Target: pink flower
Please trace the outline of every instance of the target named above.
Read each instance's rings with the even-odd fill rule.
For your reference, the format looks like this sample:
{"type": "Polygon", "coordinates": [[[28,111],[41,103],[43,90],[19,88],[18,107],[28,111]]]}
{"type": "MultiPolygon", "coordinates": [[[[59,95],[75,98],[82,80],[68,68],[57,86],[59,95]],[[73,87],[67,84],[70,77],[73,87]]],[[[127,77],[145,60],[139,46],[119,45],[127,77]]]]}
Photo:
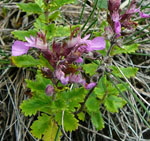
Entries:
{"type": "Polygon", "coordinates": [[[140,11],[139,13],[141,18],[150,18],[150,14],[146,14],[140,11]]]}
{"type": "Polygon", "coordinates": [[[55,71],[55,75],[57,78],[57,79],[61,81],[61,83],[65,85],[68,84],[69,80],[69,76],[65,76],[65,73],[60,69],[59,69],[55,71]]]}
{"type": "Polygon", "coordinates": [[[85,85],[85,88],[88,89],[94,88],[96,85],[96,83],[95,82],[91,82],[91,83],[85,85]]]}
{"type": "Polygon", "coordinates": [[[19,56],[27,53],[30,47],[26,45],[25,46],[26,42],[19,41],[15,41],[13,45],[12,46],[12,56],[19,56]]]}
{"type": "Polygon", "coordinates": [[[46,85],[48,86],[46,87],[45,91],[48,96],[52,96],[54,93],[54,87],[50,85],[46,85]]]}
{"type": "Polygon", "coordinates": [[[30,36],[30,38],[26,37],[25,38],[27,41],[28,42],[24,45],[28,46],[33,47],[40,49],[45,50],[47,49],[47,43],[43,43],[45,42],[41,39],[37,37],[30,36]]]}
{"type": "Polygon", "coordinates": [[[12,56],[19,56],[27,53],[30,48],[33,47],[43,50],[46,50],[47,48],[47,44],[45,40],[47,40],[44,38],[46,38],[43,33],[38,33],[38,37],[29,36],[31,37],[29,38],[30,37],[26,37],[24,38],[28,41],[27,42],[17,41],[16,40],[12,46],[12,56]]]}

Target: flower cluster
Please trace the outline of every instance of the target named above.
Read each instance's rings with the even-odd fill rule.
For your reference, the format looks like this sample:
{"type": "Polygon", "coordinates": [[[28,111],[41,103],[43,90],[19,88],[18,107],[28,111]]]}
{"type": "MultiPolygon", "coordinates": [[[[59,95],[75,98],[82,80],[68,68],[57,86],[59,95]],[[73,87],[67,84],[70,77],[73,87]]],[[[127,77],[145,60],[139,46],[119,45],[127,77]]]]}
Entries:
{"type": "MultiPolygon", "coordinates": [[[[65,85],[71,83],[75,83],[83,85],[86,89],[90,89],[96,86],[96,82],[86,82],[85,77],[84,79],[81,72],[82,68],[78,66],[78,64],[83,62],[83,57],[82,59],[83,54],[86,54],[92,51],[105,49],[105,43],[106,45],[104,38],[100,37],[97,37],[91,40],[89,40],[90,35],[88,35],[83,38],[79,35],[77,37],[73,38],[66,42],[60,43],[53,42],[52,47],[53,48],[49,48],[46,39],[45,35],[42,33],[38,33],[38,36],[36,37],[25,38],[27,42],[17,41],[16,40],[12,46],[12,56],[17,56],[22,55],[27,53],[29,49],[33,47],[39,49],[40,49],[41,52],[44,58],[46,58],[53,69],[49,68],[42,68],[42,72],[46,77],[51,79],[54,84],[57,85],[58,80],[63,84],[65,85]]],[[[54,91],[53,86],[49,85],[46,88],[46,93],[50,95],[55,92],[54,91]]]]}
{"type": "Polygon", "coordinates": [[[132,0],[127,10],[122,15],[119,13],[123,12],[119,9],[121,4],[121,0],[109,0],[108,5],[108,9],[110,13],[110,15],[108,15],[108,21],[111,26],[113,30],[116,34],[117,37],[121,36],[121,27],[126,27],[124,28],[130,29],[134,26],[132,25],[136,25],[137,24],[133,21],[131,21],[131,17],[136,13],[139,13],[140,17],[143,18],[150,18],[150,15],[144,13],[140,11],[140,8],[136,8],[136,0],[132,0]]]}

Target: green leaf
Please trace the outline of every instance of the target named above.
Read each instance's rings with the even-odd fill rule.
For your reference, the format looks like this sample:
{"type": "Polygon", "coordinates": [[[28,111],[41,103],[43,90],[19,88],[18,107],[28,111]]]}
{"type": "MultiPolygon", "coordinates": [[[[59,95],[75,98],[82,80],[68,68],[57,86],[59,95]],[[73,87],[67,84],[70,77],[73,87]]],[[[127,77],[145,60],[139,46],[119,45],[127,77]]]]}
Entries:
{"type": "Polygon", "coordinates": [[[85,119],[85,113],[81,112],[77,114],[79,120],[80,120],[84,121],[85,119]]]}
{"type": "Polygon", "coordinates": [[[41,67],[45,67],[51,69],[49,70],[54,71],[54,69],[50,64],[48,60],[41,55],[39,56],[39,60],[41,67]]]}
{"type": "Polygon", "coordinates": [[[21,103],[20,107],[22,110],[22,112],[26,115],[24,116],[28,116],[35,115],[38,111],[42,111],[48,113],[49,113],[51,112],[52,98],[43,94],[39,94],[39,95],[34,96],[31,98],[27,100],[24,100],[22,104],[21,103]]]}
{"type": "Polygon", "coordinates": [[[57,37],[63,37],[71,35],[70,34],[70,26],[57,26],[56,29],[54,36],[57,37]]]}
{"type": "Polygon", "coordinates": [[[20,56],[12,56],[11,58],[13,63],[18,67],[29,67],[36,66],[40,64],[40,62],[32,57],[33,56],[27,55],[24,55],[20,56]]]}
{"type": "Polygon", "coordinates": [[[84,64],[83,67],[84,71],[90,75],[91,76],[95,74],[98,67],[98,65],[94,63],[89,63],[91,64],[84,64]]]}
{"type": "Polygon", "coordinates": [[[44,135],[42,139],[44,140],[42,141],[60,141],[61,132],[60,131],[58,128],[57,124],[53,121],[51,119],[51,121],[48,128],[44,133],[44,135]],[[56,138],[57,135],[57,140],[56,138]]]}
{"type": "Polygon", "coordinates": [[[73,114],[67,111],[64,111],[64,115],[63,116],[63,112],[56,113],[55,120],[59,123],[57,124],[62,125],[66,132],[67,131],[72,131],[77,129],[78,127],[78,121],[74,116],[73,114]],[[63,118],[63,121],[62,120],[63,118]],[[62,124],[63,123],[63,126],[62,124]]]}
{"type": "Polygon", "coordinates": [[[19,30],[11,32],[14,36],[14,37],[20,39],[18,40],[26,41],[25,38],[26,37],[35,36],[37,32],[38,31],[32,30],[24,31],[19,30]]]}
{"type": "Polygon", "coordinates": [[[40,8],[38,4],[34,3],[21,3],[17,4],[21,10],[25,11],[23,12],[31,13],[38,14],[42,13],[42,9],[40,8]]]}
{"type": "Polygon", "coordinates": [[[96,111],[98,112],[89,112],[89,113],[91,117],[92,124],[94,125],[97,130],[102,130],[100,129],[104,128],[104,121],[102,115],[100,111],[96,111]]]}
{"type": "MultiPolygon", "coordinates": [[[[106,0],[98,0],[97,7],[101,9],[102,8],[107,9],[108,7],[108,1],[106,0]]],[[[95,2],[97,1],[95,0],[94,0],[95,2]]]]}
{"type": "Polygon", "coordinates": [[[64,92],[57,94],[57,99],[60,99],[64,101],[70,111],[75,111],[75,108],[77,108],[81,105],[79,104],[84,101],[85,94],[88,93],[86,92],[88,91],[83,88],[78,88],[74,89],[70,91],[64,92]]]}
{"type": "Polygon", "coordinates": [[[60,14],[60,12],[59,11],[55,11],[55,12],[50,14],[48,17],[49,21],[51,21],[51,22],[55,20],[56,20],[56,19],[60,14]]]}
{"type": "Polygon", "coordinates": [[[43,1],[44,0],[35,0],[35,3],[41,8],[42,8],[43,11],[45,6],[45,5],[43,1]]]}
{"type": "MultiPolygon", "coordinates": [[[[31,127],[32,130],[31,131],[32,134],[39,139],[43,139],[44,141],[54,141],[55,137],[57,133],[58,128],[56,123],[51,119],[51,117],[45,114],[43,114],[37,118],[39,119],[35,121],[34,121],[31,127]],[[43,138],[42,137],[43,135],[43,138]]],[[[59,135],[57,136],[60,136],[60,132],[58,133],[59,135]]]]}
{"type": "Polygon", "coordinates": [[[128,53],[133,53],[137,50],[139,45],[137,44],[133,44],[129,45],[125,45],[121,47],[123,48],[117,47],[119,46],[114,46],[111,52],[111,54],[112,56],[117,54],[128,53]]]}
{"type": "Polygon", "coordinates": [[[43,114],[37,118],[39,119],[35,121],[34,122],[31,127],[32,130],[31,131],[32,134],[36,137],[40,139],[42,138],[42,134],[44,134],[44,131],[45,133],[51,123],[50,118],[51,117],[45,114],[43,114]]]}
{"type": "Polygon", "coordinates": [[[104,104],[106,108],[108,111],[113,113],[118,112],[119,108],[122,108],[126,103],[126,101],[120,97],[114,96],[115,95],[111,95],[109,96],[105,99],[105,100],[104,104]]]}
{"type": "Polygon", "coordinates": [[[100,103],[99,102],[96,98],[95,96],[90,96],[86,102],[86,104],[85,104],[87,108],[88,111],[91,112],[98,112],[100,107],[100,103]]]}
{"type": "Polygon", "coordinates": [[[50,4],[50,10],[52,11],[56,10],[64,5],[68,4],[73,3],[76,1],[74,0],[60,0],[62,1],[58,0],[53,0],[50,4]]]}
{"type": "MultiPolygon", "coordinates": [[[[119,93],[119,91],[113,86],[111,82],[106,79],[106,76],[103,76],[99,81],[99,82],[95,89],[94,90],[94,94],[96,94],[96,95],[99,99],[103,99],[104,100],[107,96],[108,95],[118,95],[119,93]]],[[[117,84],[117,86],[121,92],[123,92],[127,90],[128,89],[124,86],[127,85],[128,85],[128,83],[124,83],[122,84],[117,84]]]]}
{"type": "MultiPolygon", "coordinates": [[[[138,70],[138,68],[133,67],[135,68],[131,67],[123,68],[125,67],[120,67],[120,69],[124,75],[128,78],[133,77],[135,76],[138,70]]],[[[120,72],[117,67],[113,66],[110,66],[110,69],[112,69],[112,73],[113,73],[117,76],[121,78],[124,78],[122,74],[120,72]]]]}
{"type": "Polygon", "coordinates": [[[32,93],[33,92],[45,93],[46,86],[49,84],[52,84],[51,80],[46,78],[42,75],[40,71],[38,71],[36,75],[36,80],[30,80],[26,79],[27,87],[31,89],[32,93]]]}

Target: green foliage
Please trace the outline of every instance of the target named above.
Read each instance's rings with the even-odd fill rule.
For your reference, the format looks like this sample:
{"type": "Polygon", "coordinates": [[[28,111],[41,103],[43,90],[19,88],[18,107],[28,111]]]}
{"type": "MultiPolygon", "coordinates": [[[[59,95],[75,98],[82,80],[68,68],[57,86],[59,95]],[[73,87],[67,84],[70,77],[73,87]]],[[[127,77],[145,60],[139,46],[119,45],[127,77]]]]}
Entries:
{"type": "Polygon", "coordinates": [[[105,99],[104,104],[105,106],[108,111],[113,113],[118,112],[118,109],[123,107],[126,103],[126,101],[120,97],[114,95],[110,95],[105,99]]]}
{"type": "Polygon", "coordinates": [[[83,88],[77,88],[75,89],[74,89],[70,91],[64,92],[57,94],[57,99],[64,101],[65,104],[70,111],[75,111],[75,108],[79,107],[81,102],[83,102],[85,95],[87,92],[88,91],[83,88]]]}
{"type": "Polygon", "coordinates": [[[50,118],[51,117],[45,114],[43,114],[37,118],[39,119],[35,121],[34,122],[31,127],[32,130],[31,131],[32,134],[36,137],[40,139],[42,136],[42,134],[44,134],[48,128],[51,123],[50,118]]]}
{"type": "Polygon", "coordinates": [[[27,87],[31,89],[32,92],[36,92],[43,93],[45,92],[45,89],[48,84],[52,84],[51,83],[50,79],[45,78],[41,73],[42,72],[38,71],[36,76],[36,80],[30,80],[26,79],[27,87]]]}
{"type": "Polygon", "coordinates": [[[34,3],[21,3],[17,4],[21,10],[25,11],[23,12],[31,13],[38,14],[42,13],[42,9],[40,8],[38,4],[34,3]]]}
{"type": "MultiPolygon", "coordinates": [[[[58,129],[57,124],[53,121],[51,117],[45,114],[43,114],[37,118],[39,119],[35,121],[34,122],[31,127],[32,131],[31,129],[31,132],[36,138],[41,139],[41,138],[45,141],[54,141],[55,138],[57,134],[58,129]]],[[[60,136],[60,132],[58,133],[59,135],[57,136],[60,136]]]]}
{"type": "Polygon", "coordinates": [[[68,4],[73,3],[76,1],[74,0],[60,0],[62,1],[58,0],[53,0],[50,4],[50,10],[52,11],[56,10],[64,5],[68,4]]]}
{"type": "MultiPolygon", "coordinates": [[[[113,86],[111,82],[107,80],[105,76],[103,76],[100,80],[97,86],[94,90],[94,92],[99,99],[104,99],[104,98],[108,96],[106,95],[118,95],[119,93],[119,91],[113,86]]],[[[126,85],[128,84],[126,83],[122,84],[117,84],[118,89],[119,88],[121,92],[123,92],[127,90],[125,86],[126,85]]]]}
{"type": "Polygon", "coordinates": [[[56,114],[55,119],[58,123],[60,125],[62,125],[66,132],[67,131],[72,131],[78,128],[78,121],[74,116],[73,114],[68,111],[64,111],[64,115],[63,112],[60,112],[56,114]]]}
{"type": "MultiPolygon", "coordinates": [[[[98,0],[97,7],[100,9],[104,8],[105,9],[109,8],[108,7],[108,1],[106,0],[98,0]]],[[[93,0],[95,1],[97,0],[93,0]]]]}
{"type": "Polygon", "coordinates": [[[125,45],[121,47],[115,46],[113,48],[111,52],[112,57],[113,56],[117,54],[128,53],[133,53],[137,50],[139,45],[137,44],[133,44],[129,45],[125,45]]]}
{"type": "Polygon", "coordinates": [[[91,95],[86,102],[86,106],[88,111],[91,112],[95,112],[99,111],[100,105],[99,99],[98,101],[95,96],[91,95]]]}
{"type": "Polygon", "coordinates": [[[22,112],[26,115],[24,116],[29,116],[34,115],[39,111],[45,112],[48,113],[51,111],[52,102],[52,98],[44,94],[40,93],[27,100],[24,100],[22,104],[21,103],[20,107],[22,110],[22,112]]]}
{"type": "Polygon", "coordinates": [[[32,57],[33,56],[27,55],[24,55],[20,56],[12,56],[11,58],[13,63],[18,67],[29,67],[36,66],[40,64],[40,62],[32,57]]]}
{"type": "Polygon", "coordinates": [[[91,64],[84,64],[83,67],[84,71],[91,76],[95,74],[98,67],[98,65],[94,63],[89,63],[91,64]]]}
{"type": "Polygon", "coordinates": [[[45,5],[43,1],[44,0],[35,0],[35,3],[41,8],[42,8],[43,11],[45,6],[45,5]]]}
{"type": "Polygon", "coordinates": [[[104,128],[104,121],[102,115],[100,111],[96,111],[98,112],[89,112],[89,114],[91,117],[92,124],[94,125],[97,130],[102,130],[100,129],[104,128]]]}
{"type": "MultiPolygon", "coordinates": [[[[138,70],[138,68],[133,67],[135,68],[132,67],[128,67],[126,68],[123,67],[119,68],[122,72],[127,78],[134,77],[136,74],[138,70]]],[[[113,66],[110,66],[110,69],[112,69],[112,73],[121,78],[124,78],[122,74],[120,72],[117,67],[113,66]]]]}
{"type": "Polygon", "coordinates": [[[35,36],[37,32],[36,30],[29,30],[27,31],[18,30],[11,32],[14,36],[14,37],[20,39],[18,40],[26,41],[25,38],[26,37],[35,36]]]}

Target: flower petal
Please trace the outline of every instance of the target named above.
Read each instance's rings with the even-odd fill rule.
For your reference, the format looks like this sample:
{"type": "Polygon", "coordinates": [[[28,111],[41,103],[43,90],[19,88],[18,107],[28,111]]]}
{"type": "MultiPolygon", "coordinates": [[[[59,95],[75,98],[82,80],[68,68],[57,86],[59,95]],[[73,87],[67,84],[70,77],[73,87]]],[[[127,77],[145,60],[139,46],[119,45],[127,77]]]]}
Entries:
{"type": "Polygon", "coordinates": [[[12,46],[12,56],[19,56],[27,53],[30,47],[25,45],[27,43],[25,42],[19,41],[15,41],[13,45],[12,46]]]}
{"type": "Polygon", "coordinates": [[[94,82],[87,84],[85,86],[86,89],[90,89],[96,86],[96,83],[94,82]]]}
{"type": "Polygon", "coordinates": [[[82,63],[83,61],[84,60],[80,57],[74,62],[78,63],[82,63]]]}
{"type": "Polygon", "coordinates": [[[139,13],[141,18],[150,18],[150,14],[146,14],[140,11],[139,13]]]}
{"type": "Polygon", "coordinates": [[[121,25],[119,21],[117,23],[116,21],[114,25],[115,31],[115,32],[117,35],[118,36],[122,35],[120,34],[121,32],[121,25]]]}
{"type": "Polygon", "coordinates": [[[105,48],[106,44],[104,38],[102,37],[97,37],[92,40],[88,40],[86,41],[87,45],[87,51],[101,50],[105,48]]]}

